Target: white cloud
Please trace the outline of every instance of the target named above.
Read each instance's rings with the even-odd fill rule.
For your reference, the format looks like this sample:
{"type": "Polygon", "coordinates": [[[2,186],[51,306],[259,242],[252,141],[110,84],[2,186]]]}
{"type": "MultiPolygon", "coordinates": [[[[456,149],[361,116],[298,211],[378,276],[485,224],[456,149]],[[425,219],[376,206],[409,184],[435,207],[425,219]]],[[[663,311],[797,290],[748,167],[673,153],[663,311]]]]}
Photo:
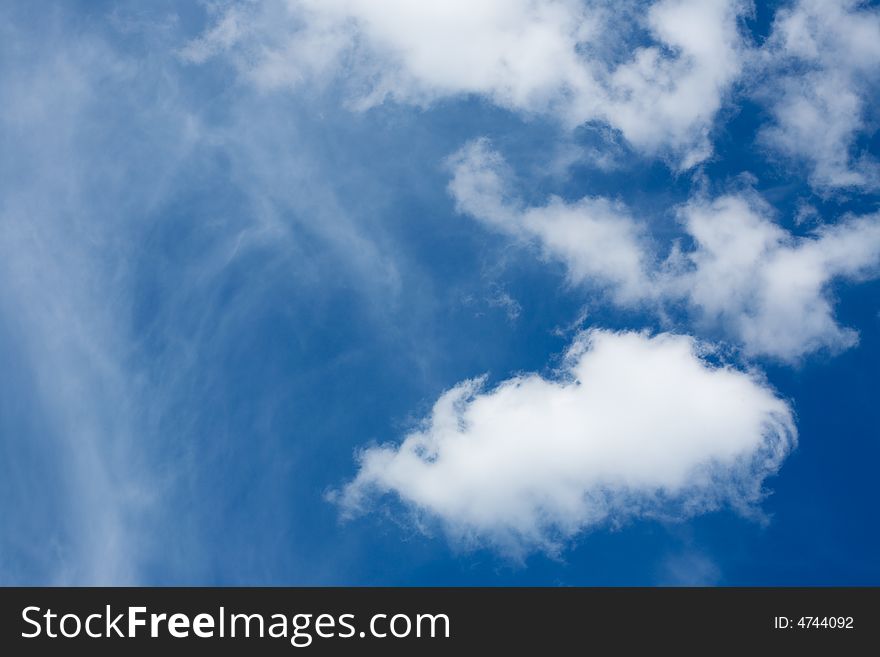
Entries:
{"type": "Polygon", "coordinates": [[[393,493],[418,512],[439,520],[455,540],[490,544],[516,557],[533,548],[555,551],[560,541],[597,524],[639,517],[686,517],[725,505],[747,512],[761,498],[764,479],[776,472],[797,438],[791,410],[757,375],[706,363],[704,347],[689,337],[669,334],[617,333],[596,330],[579,335],[570,349],[559,377],[548,379],[535,374],[522,374],[486,391],[482,379],[464,381],[441,396],[421,428],[408,435],[401,444],[371,447],[361,454],[358,476],[334,496],[348,514],[367,510],[375,494],[393,493]]]}
{"type": "Polygon", "coordinates": [[[714,561],[704,554],[691,550],[686,550],[681,553],[667,556],[662,563],[657,584],[663,586],[701,587],[712,586],[717,586],[722,579],[722,574],[720,569],[714,561]]]}
{"type": "Polygon", "coordinates": [[[611,76],[611,98],[603,117],[613,126],[619,128],[632,143],[654,153],[664,145],[683,146],[681,168],[689,168],[712,154],[709,132],[731,84],[740,75],[746,48],[737,26],[737,19],[747,10],[747,3],[727,0],[670,0],[654,4],[647,14],[647,24],[659,45],[636,49],[632,60],[616,69],[611,76]],[[677,54],[672,57],[663,54],[670,49],[677,54]]]}
{"type": "Polygon", "coordinates": [[[607,288],[613,297],[622,303],[638,301],[650,286],[646,278],[646,241],[643,228],[627,215],[624,207],[602,198],[584,198],[574,204],[568,204],[558,197],[552,197],[546,206],[525,208],[510,188],[510,173],[502,157],[490,148],[488,140],[482,139],[468,144],[448,160],[452,173],[449,189],[460,212],[468,214],[486,223],[496,230],[527,240],[538,240],[546,257],[558,259],[566,264],[572,280],[576,282],[590,281],[594,284],[607,288]]]}
{"type": "Polygon", "coordinates": [[[263,87],[279,87],[339,78],[347,82],[356,107],[367,108],[387,100],[423,105],[440,98],[477,94],[513,111],[550,115],[569,127],[599,120],[619,130],[633,146],[651,154],[670,154],[681,167],[689,167],[712,154],[708,137],[715,115],[740,72],[746,48],[736,22],[749,6],[740,0],[659,0],[646,12],[638,4],[608,5],[574,0],[450,0],[438,3],[418,3],[405,0],[288,0],[287,4],[236,5],[219,14],[214,25],[181,52],[189,60],[199,63],[220,52],[229,52],[246,75],[263,87]]]}
{"type": "Polygon", "coordinates": [[[764,65],[770,71],[766,88],[760,92],[770,106],[775,123],[763,129],[763,141],[787,156],[804,159],[810,167],[812,184],[819,188],[852,187],[872,188],[880,184],[880,169],[876,160],[856,149],[856,138],[867,131],[870,102],[880,80],[880,10],[855,0],[832,2],[821,0],[801,0],[791,6],[780,10],[775,19],[772,34],[764,49],[764,65]]]}
{"type": "Polygon", "coordinates": [[[245,15],[239,7],[233,6],[220,16],[217,22],[204,35],[191,41],[182,49],[181,54],[185,59],[194,63],[202,63],[226,49],[233,46],[245,36],[245,29],[242,24],[245,15]]]}
{"type": "Polygon", "coordinates": [[[624,205],[592,196],[570,203],[553,196],[545,206],[525,207],[511,188],[510,174],[502,157],[483,139],[467,145],[449,160],[453,175],[449,187],[459,210],[504,233],[539,243],[545,256],[565,263],[571,281],[607,290],[609,298],[620,306],[642,305],[661,310],[665,304],[684,301],[705,328],[719,329],[751,355],[766,355],[793,362],[805,354],[823,348],[839,350],[855,344],[858,334],[837,324],[827,287],[836,279],[860,280],[880,275],[880,216],[875,214],[823,226],[807,236],[796,237],[773,222],[771,209],[754,194],[732,194],[713,199],[696,197],[679,209],[682,227],[694,244],[687,252],[677,246],[663,258],[657,252],[644,221],[635,220],[624,205]]]}
{"type": "Polygon", "coordinates": [[[684,297],[704,318],[720,325],[752,355],[768,354],[791,362],[821,347],[836,351],[855,345],[858,338],[856,331],[837,325],[827,287],[836,278],[857,279],[877,275],[880,264],[880,218],[876,215],[846,219],[835,225],[823,226],[808,237],[794,237],[771,220],[769,208],[752,197],[725,196],[711,201],[694,199],[680,210],[686,230],[696,242],[696,248],[684,257],[688,264],[671,279],[665,294],[684,297]]]}
{"type": "MultiPolygon", "coordinates": [[[[109,229],[126,225],[131,205],[145,206],[188,145],[186,118],[177,113],[166,118],[176,129],[166,137],[151,133],[151,145],[164,151],[163,167],[137,171],[143,186],[132,185],[127,175],[139,164],[116,157],[119,141],[113,142],[115,113],[95,113],[99,88],[123,89],[134,97],[139,90],[127,62],[100,40],[84,35],[59,39],[59,30],[17,32],[8,16],[0,15],[5,30],[0,39],[0,94],[7,100],[0,111],[0,172],[0,310],[15,339],[0,345],[0,359],[11,350],[23,366],[3,373],[5,386],[19,390],[16,413],[0,413],[0,445],[5,455],[1,477],[15,484],[4,492],[0,553],[16,567],[0,574],[3,583],[119,585],[136,583],[150,534],[143,531],[146,518],[152,517],[156,480],[143,466],[147,452],[135,419],[138,388],[126,364],[132,356],[119,317],[131,312],[118,286],[118,263],[129,254],[109,229]],[[35,419],[32,433],[16,425],[15,416],[35,419]],[[33,477],[44,470],[54,474],[45,480],[33,477]],[[30,449],[40,454],[30,462],[26,459],[30,449]]],[[[120,93],[115,98],[124,113],[131,97],[120,93]]],[[[151,151],[136,151],[141,158],[151,151]]]]}
{"type": "MultiPolygon", "coordinates": [[[[382,226],[349,217],[326,171],[332,163],[302,135],[302,122],[252,94],[239,94],[225,106],[222,118],[206,111],[173,60],[160,49],[125,51],[97,25],[80,33],[74,16],[60,11],[49,22],[37,11],[31,21],[4,4],[0,9],[0,144],[0,436],[0,584],[134,585],[150,577],[197,582],[236,552],[205,554],[201,547],[213,528],[239,521],[217,511],[226,501],[192,506],[193,490],[213,490],[214,482],[238,471],[233,413],[220,417],[213,401],[241,382],[236,348],[260,321],[275,322],[268,310],[304,304],[302,332],[316,331],[331,294],[342,287],[350,312],[369,322],[391,322],[382,314],[399,302],[395,252],[382,245],[382,226]],[[367,309],[353,308],[353,293],[367,309]],[[162,557],[162,573],[149,567],[162,557]],[[176,537],[170,551],[166,535],[176,537]]],[[[265,578],[263,569],[237,568],[235,578],[265,578]]],[[[255,406],[275,403],[248,383],[255,406]]],[[[399,353],[409,347],[407,333],[396,341],[399,353]]],[[[317,374],[292,371],[290,380],[317,374]]]]}
{"type": "Polygon", "coordinates": [[[839,187],[873,188],[880,184],[880,164],[857,147],[857,139],[871,130],[870,101],[877,88],[880,65],[880,10],[858,0],[799,0],[778,10],[769,39],[757,49],[743,35],[738,22],[753,10],[747,0],[659,0],[649,3],[566,0],[450,0],[440,3],[419,3],[406,0],[288,0],[281,2],[236,4],[218,13],[212,26],[182,49],[183,56],[198,63],[227,52],[247,76],[265,89],[343,80],[354,108],[368,108],[387,100],[424,105],[443,98],[474,94],[513,111],[551,116],[570,127],[598,121],[620,131],[629,143],[646,154],[669,157],[678,168],[686,169],[712,156],[711,133],[716,116],[738,81],[769,106],[773,121],[761,130],[761,140],[777,152],[808,163],[812,183],[821,190],[839,187]]]}

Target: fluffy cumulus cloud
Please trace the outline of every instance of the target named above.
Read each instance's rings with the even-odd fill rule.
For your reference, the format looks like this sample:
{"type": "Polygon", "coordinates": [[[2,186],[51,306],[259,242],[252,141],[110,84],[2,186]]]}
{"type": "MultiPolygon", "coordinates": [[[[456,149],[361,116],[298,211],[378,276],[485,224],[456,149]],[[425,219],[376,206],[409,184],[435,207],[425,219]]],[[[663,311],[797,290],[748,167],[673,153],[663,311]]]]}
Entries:
{"type": "Polygon", "coordinates": [[[441,396],[423,425],[398,444],[367,448],[361,455],[358,476],[335,496],[347,512],[356,513],[369,507],[376,494],[393,493],[419,514],[438,519],[454,538],[470,543],[489,543],[515,556],[536,548],[553,551],[561,542],[588,527],[640,517],[685,517],[725,505],[748,511],[762,495],[764,479],[775,473],[796,439],[791,408],[754,374],[707,363],[701,344],[681,335],[591,331],[576,338],[557,377],[550,379],[534,374],[519,375],[487,390],[482,379],[462,382],[441,396]]]}
{"type": "Polygon", "coordinates": [[[724,196],[713,200],[693,200],[680,210],[685,229],[695,242],[694,250],[679,258],[671,276],[661,281],[662,293],[674,299],[683,298],[706,320],[720,326],[751,355],[769,355],[790,361],[821,348],[837,351],[854,345],[859,337],[853,329],[842,327],[836,322],[827,286],[835,279],[859,280],[880,275],[880,215],[847,218],[836,224],[823,226],[807,237],[795,237],[772,221],[768,207],[753,196],[724,196]]]}
{"type": "Polygon", "coordinates": [[[632,60],[618,67],[611,75],[611,95],[607,107],[602,109],[602,117],[618,129],[633,143],[653,153],[666,144],[676,145],[682,157],[681,166],[686,169],[711,155],[710,131],[714,117],[731,85],[741,73],[746,46],[738,29],[737,21],[749,5],[737,0],[669,0],[655,3],[647,13],[647,25],[658,44],[635,49],[632,60]]]}
{"type": "Polygon", "coordinates": [[[857,0],[826,1],[822,0],[801,0],[777,13],[771,36],[764,48],[765,65],[770,72],[767,87],[760,92],[771,107],[774,123],[763,131],[764,142],[786,155],[806,161],[810,167],[812,183],[820,188],[849,187],[876,188],[880,181],[878,163],[858,146],[858,139],[876,119],[870,100],[880,84],[880,9],[857,0]]]}
{"type": "Polygon", "coordinates": [[[849,217],[804,236],[795,236],[774,222],[771,209],[756,194],[738,193],[711,199],[697,196],[678,209],[682,227],[692,246],[686,251],[675,245],[668,254],[658,253],[646,222],[635,219],[623,204],[589,196],[571,204],[554,196],[543,206],[526,207],[511,188],[509,167],[485,139],[470,143],[449,159],[452,175],[449,188],[459,210],[501,232],[539,244],[544,256],[564,263],[573,282],[605,289],[610,299],[622,307],[645,306],[661,310],[670,303],[685,303],[700,325],[721,331],[751,355],[767,355],[791,362],[821,347],[836,351],[854,345],[858,334],[836,323],[828,288],[835,279],[859,280],[880,275],[880,215],[849,217]]]}
{"type": "Polygon", "coordinates": [[[553,196],[545,206],[525,207],[510,184],[512,174],[502,156],[492,149],[487,139],[480,139],[470,143],[449,158],[448,165],[453,176],[448,186],[459,211],[474,217],[503,233],[525,240],[536,239],[547,257],[560,260],[566,264],[571,279],[578,283],[588,280],[607,289],[621,304],[640,300],[650,287],[646,273],[649,267],[645,261],[648,252],[646,232],[627,212],[622,205],[600,197],[586,197],[571,205],[553,196]]]}
{"type": "Polygon", "coordinates": [[[631,144],[647,153],[669,155],[685,169],[711,154],[709,135],[715,115],[741,70],[747,49],[737,24],[749,4],[740,0],[659,0],[646,10],[638,3],[614,4],[568,0],[452,0],[440,3],[418,3],[405,0],[290,0],[284,5],[236,5],[219,13],[212,27],[181,51],[185,58],[199,63],[219,53],[230,53],[247,76],[265,88],[336,79],[348,82],[353,105],[366,109],[387,99],[423,105],[441,97],[477,94],[514,111],[552,116],[570,127],[597,120],[619,130],[631,144]]]}

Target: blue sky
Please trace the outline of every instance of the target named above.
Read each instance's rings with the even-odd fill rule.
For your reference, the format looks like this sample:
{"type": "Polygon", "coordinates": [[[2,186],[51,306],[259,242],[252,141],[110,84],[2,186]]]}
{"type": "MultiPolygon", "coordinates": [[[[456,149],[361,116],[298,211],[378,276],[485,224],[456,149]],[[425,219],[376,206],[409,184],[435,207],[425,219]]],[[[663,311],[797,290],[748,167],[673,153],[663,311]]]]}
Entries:
{"type": "Polygon", "coordinates": [[[0,13],[0,582],[5,584],[430,585],[877,584],[880,580],[876,465],[880,451],[876,376],[880,362],[880,177],[876,107],[880,66],[880,13],[874,4],[662,0],[656,3],[449,2],[429,10],[415,2],[159,2],[3,3],[0,13]]]}

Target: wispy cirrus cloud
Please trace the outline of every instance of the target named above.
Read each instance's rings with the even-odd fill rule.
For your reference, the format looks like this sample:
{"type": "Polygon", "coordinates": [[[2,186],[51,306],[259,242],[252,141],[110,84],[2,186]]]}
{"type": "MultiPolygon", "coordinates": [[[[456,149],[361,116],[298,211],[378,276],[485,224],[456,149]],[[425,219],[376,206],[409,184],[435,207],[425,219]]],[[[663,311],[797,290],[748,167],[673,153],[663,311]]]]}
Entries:
{"type": "MultiPolygon", "coordinates": [[[[252,94],[242,95],[218,112],[206,108],[185,81],[173,47],[180,23],[149,15],[130,20],[121,10],[106,22],[80,26],[71,8],[55,7],[45,15],[22,6],[0,9],[0,140],[0,309],[0,361],[6,365],[0,386],[6,406],[0,414],[0,581],[15,584],[134,584],[156,580],[156,562],[161,560],[163,581],[202,581],[209,561],[223,555],[192,553],[214,526],[213,506],[192,504],[192,490],[214,485],[202,463],[237,447],[214,437],[217,400],[233,394],[239,371],[231,372],[236,345],[279,304],[310,304],[309,322],[321,312],[315,299],[359,290],[368,309],[392,304],[400,284],[392,252],[349,216],[326,179],[315,179],[320,155],[278,145],[298,139],[298,126],[286,116],[282,122],[252,94]],[[266,120],[255,124],[251,114],[260,112],[266,120]]],[[[257,412],[278,402],[270,393],[249,406],[257,412]]]]}
{"type": "Polygon", "coordinates": [[[145,465],[152,458],[143,438],[150,433],[139,422],[141,388],[130,366],[132,352],[128,327],[121,319],[132,311],[125,293],[126,261],[133,253],[126,239],[135,207],[148,207],[167,180],[166,175],[192,144],[185,115],[164,116],[167,141],[156,130],[147,141],[139,139],[136,130],[158,125],[135,110],[127,148],[109,149],[119,125],[149,83],[137,78],[137,67],[94,34],[56,39],[60,27],[51,24],[46,35],[14,16],[5,24],[0,92],[7,101],[0,110],[0,133],[2,137],[0,197],[0,302],[8,329],[0,350],[15,352],[18,368],[5,372],[4,385],[16,385],[17,412],[0,414],[0,438],[4,453],[3,529],[0,550],[10,563],[0,574],[9,583],[98,584],[138,583],[139,567],[149,535],[144,531],[153,513],[160,484],[145,465]],[[137,163],[161,154],[166,167],[144,172],[137,163]],[[115,107],[109,107],[102,90],[116,88],[115,107]],[[19,467],[35,474],[31,478],[13,474],[19,467]]]}

